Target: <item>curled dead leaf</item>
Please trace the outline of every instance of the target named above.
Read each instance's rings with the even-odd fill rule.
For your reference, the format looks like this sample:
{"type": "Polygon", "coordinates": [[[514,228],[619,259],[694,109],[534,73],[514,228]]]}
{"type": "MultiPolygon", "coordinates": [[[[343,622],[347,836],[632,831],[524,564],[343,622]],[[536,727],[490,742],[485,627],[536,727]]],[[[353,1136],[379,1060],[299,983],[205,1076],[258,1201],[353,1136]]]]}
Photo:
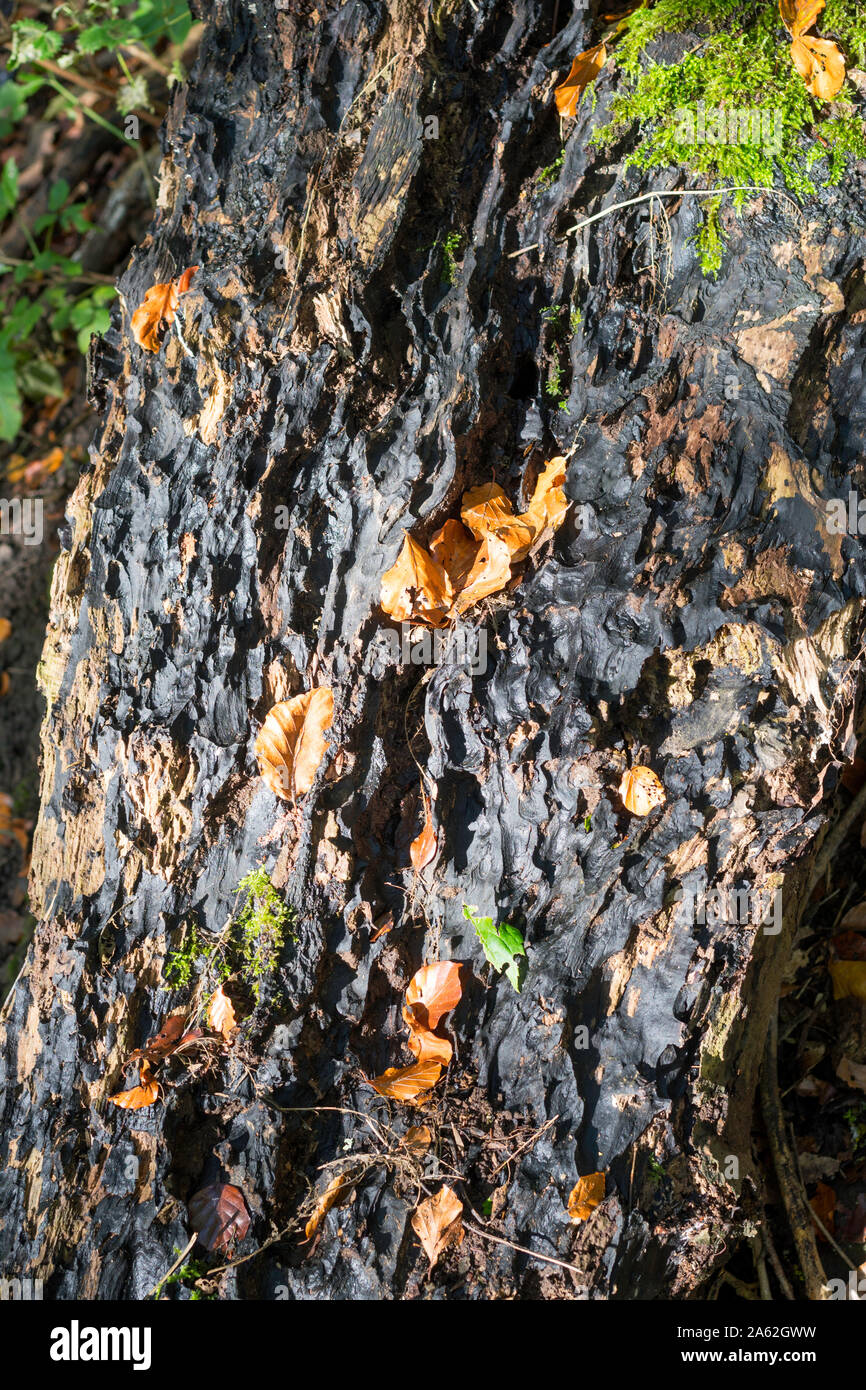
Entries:
{"type": "Polygon", "coordinates": [[[207,1249],[217,1251],[229,1249],[235,1242],[245,1237],[250,1226],[250,1217],[241,1190],[229,1184],[214,1184],[198,1191],[189,1201],[188,1208],[190,1223],[207,1249]]]}
{"type": "Polygon", "coordinates": [[[188,291],[193,277],[199,266],[188,267],[176,280],[154,284],[146,293],[144,300],[134,312],[131,319],[132,334],[136,343],[147,351],[158,352],[160,347],[160,338],[163,325],[170,326],[176,315],[180,296],[188,291]]]}
{"type": "Polygon", "coordinates": [[[419,1156],[428,1150],[432,1143],[432,1133],[427,1125],[410,1127],[407,1131],[403,1141],[405,1145],[414,1156],[419,1156]]]}
{"type": "Polygon", "coordinates": [[[412,978],[406,992],[406,1001],[420,1027],[435,1029],[442,1017],[454,1009],[462,997],[462,987],[460,979],[460,963],[451,961],[434,963],[421,967],[412,978]]]}
{"type": "Polygon", "coordinates": [[[452,600],[451,584],[441,563],[407,533],[395,564],[382,576],[380,600],[383,610],[396,621],[403,622],[412,619],[437,627],[445,625],[452,600]]]}
{"type": "Polygon", "coordinates": [[[432,860],[435,856],[437,851],[437,842],[432,820],[432,805],[422,785],[422,796],[425,815],[424,824],[420,833],[410,844],[410,858],[412,866],[416,873],[420,873],[432,860]]]}
{"type": "Polygon", "coordinates": [[[665,793],[661,781],[652,769],[644,766],[635,766],[625,772],[620,784],[620,795],[627,810],[633,814],[645,817],[655,806],[665,802],[665,793]]]}
{"type": "Polygon", "coordinates": [[[325,685],[276,705],[269,712],[255,742],[255,751],[262,777],[277,797],[291,801],[309,791],[328,746],[325,732],[333,722],[333,691],[325,685]]]}
{"type": "Polygon", "coordinates": [[[568,1212],[573,1222],[581,1222],[587,1220],[604,1199],[605,1191],[605,1176],[603,1172],[596,1172],[580,1178],[568,1197],[568,1212]]]}
{"type": "Polygon", "coordinates": [[[607,60],[606,43],[602,42],[575,56],[568,77],[553,91],[559,115],[567,117],[574,117],[582,94],[595,79],[607,60]]]}
{"type": "Polygon", "coordinates": [[[225,1041],[229,1040],[232,1033],[238,1026],[233,1005],[225,993],[221,983],[210,998],[207,1011],[207,1022],[209,1027],[220,1033],[225,1041]]]}
{"type": "Polygon", "coordinates": [[[140,1066],[140,1085],[127,1091],[119,1093],[109,1097],[109,1101],[121,1108],[136,1110],[152,1105],[158,1099],[159,1083],[154,1079],[151,1064],[145,1059],[140,1066]]]}
{"type": "Polygon", "coordinates": [[[779,0],[779,9],[783,22],[793,38],[799,37],[814,24],[819,14],[824,10],[826,0],[779,0]]]}
{"type": "Polygon", "coordinates": [[[463,1204],[449,1186],[443,1185],[439,1192],[421,1202],[411,1218],[411,1224],[428,1258],[430,1271],[434,1267],[440,1256],[449,1244],[462,1242],[464,1234],[462,1219],[463,1204]]]}
{"type": "Polygon", "coordinates": [[[127,1060],[128,1063],[143,1057],[149,1063],[160,1063],[178,1047],[185,1029],[186,1017],[183,1013],[169,1017],[157,1034],[146,1043],[144,1047],[133,1052],[127,1060]]]}
{"type": "Polygon", "coordinates": [[[844,83],[846,74],[845,57],[834,41],[808,36],[794,38],[791,45],[791,57],[795,67],[802,78],[810,94],[825,101],[832,101],[838,94],[844,83]]]}
{"type": "Polygon", "coordinates": [[[313,1237],[327,1214],[346,1194],[347,1189],[351,1188],[353,1181],[349,1173],[342,1173],[333,1178],[317,1201],[312,1215],[306,1223],[305,1230],[305,1235],[308,1240],[313,1237]]]}
{"type": "Polygon", "coordinates": [[[442,1068],[441,1063],[434,1061],[417,1062],[402,1068],[389,1068],[379,1076],[367,1082],[383,1097],[402,1101],[413,1104],[419,1103],[419,1098],[436,1084],[441,1074],[442,1068]]]}

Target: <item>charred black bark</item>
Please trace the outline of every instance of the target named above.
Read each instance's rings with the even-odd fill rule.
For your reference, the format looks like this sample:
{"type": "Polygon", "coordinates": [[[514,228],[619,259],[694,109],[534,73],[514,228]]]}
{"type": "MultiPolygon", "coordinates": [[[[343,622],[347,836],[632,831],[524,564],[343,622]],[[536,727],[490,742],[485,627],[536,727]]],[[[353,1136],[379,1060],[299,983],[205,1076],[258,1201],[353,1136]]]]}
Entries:
{"type": "Polygon", "coordinates": [[[58,565],[44,666],[43,802],[31,886],[41,927],[4,1017],[0,1269],[41,1276],[53,1298],[144,1297],[189,1239],[188,1197],[220,1179],[243,1189],[253,1220],[242,1255],[290,1223],[321,1164],[359,1153],[355,1201],[327,1220],[312,1251],[292,1236],[220,1278],[221,1297],[413,1297],[426,1271],[408,1222],[417,1192],[352,1110],[376,1114],[393,1137],[419,1118],[378,1100],[360,1078],[406,1061],[399,1007],[413,970],[436,955],[470,962],[465,995],[452,1020],[457,1060],[421,1115],[476,1212],[496,1188],[494,1234],[574,1265],[575,1274],[474,1236],[442,1259],[434,1277],[452,1297],[662,1297],[694,1294],[761,1211],[749,1129],[766,1024],[797,915],[806,858],[846,743],[855,699],[864,569],[858,543],[827,528],[825,501],[861,483],[864,272],[857,177],[802,216],[768,193],[729,222],[730,248],[718,284],[704,279],[687,244],[699,218],[698,198],[667,199],[668,247],[656,203],[641,202],[563,241],[581,215],[683,178],[643,179],[592,151],[590,104],[581,106],[556,184],[541,190],[536,176],[559,149],[551,81],[592,38],[583,12],[552,39],[553,6],[347,4],[312,10],[263,0],[217,5],[193,76],[168,113],[158,217],[122,281],[125,310],[96,354],[93,384],[103,423],[70,511],[71,540],[58,565]],[[489,666],[475,675],[448,658],[428,675],[389,661],[377,595],[406,527],[422,539],[455,512],[463,489],[496,477],[517,498],[546,458],[568,454],[569,520],[515,588],[484,609],[489,666]],[[192,920],[206,937],[224,927],[238,880],[262,860],[299,913],[299,936],[237,1050],[211,1075],[176,1071],[159,1105],[127,1115],[105,1103],[123,1085],[120,1064],[178,1004],[161,975],[166,952],[192,920]],[[327,681],[338,698],[331,761],[295,819],[257,777],[252,740],[271,702],[327,681]],[[686,921],[673,895],[748,886],[783,894],[785,926],[686,921]],[[133,344],[128,319],[149,286],[195,264],[201,268],[158,357],[133,344]],[[527,937],[528,973],[522,994],[486,971],[463,904],[517,924],[527,937]],[[417,757],[433,780],[439,855],[426,887],[406,867],[420,812],[417,757]],[[649,763],[663,776],[668,800],[645,821],[625,815],[616,788],[628,764],[649,763]],[[579,1174],[605,1171],[609,1195],[587,1224],[572,1226],[564,1203],[579,1174]],[[568,410],[544,390],[555,351],[568,410]],[[582,317],[556,339],[544,309],[582,317]],[[496,1168],[554,1116],[556,1120],[508,1166],[496,1168]],[[443,240],[459,233],[452,271],[443,240]]]}

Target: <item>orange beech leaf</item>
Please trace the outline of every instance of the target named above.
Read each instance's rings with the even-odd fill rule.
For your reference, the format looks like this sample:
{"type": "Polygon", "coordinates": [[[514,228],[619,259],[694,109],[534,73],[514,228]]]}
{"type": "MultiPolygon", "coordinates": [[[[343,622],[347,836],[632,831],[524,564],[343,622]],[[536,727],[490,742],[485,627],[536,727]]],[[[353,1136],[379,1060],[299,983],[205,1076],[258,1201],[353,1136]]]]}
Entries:
{"type": "Polygon", "coordinates": [[[432,820],[432,805],[422,785],[422,798],[425,814],[425,820],[421,832],[410,844],[410,859],[413,868],[417,874],[427,866],[435,856],[437,849],[437,842],[432,820]]]}
{"type": "Polygon", "coordinates": [[[177,1014],[168,1019],[158,1033],[145,1044],[144,1048],[134,1051],[127,1060],[127,1064],[140,1058],[145,1058],[147,1063],[157,1063],[165,1059],[178,1047],[185,1029],[186,1019],[185,1014],[177,1014]]]}
{"type": "Polygon", "coordinates": [[[353,1180],[348,1173],[343,1173],[333,1178],[317,1201],[315,1208],[305,1227],[305,1235],[308,1240],[315,1234],[328,1212],[332,1209],[345,1194],[345,1190],[352,1186],[353,1180]]]}
{"type": "Polygon", "coordinates": [[[146,293],[143,302],[133,313],[131,321],[132,334],[137,344],[148,351],[158,352],[160,347],[160,333],[162,325],[170,326],[176,314],[180,296],[188,291],[193,276],[199,267],[195,266],[186,269],[178,279],[153,285],[146,293]]]}
{"type": "Polygon", "coordinates": [[[430,1129],[426,1126],[413,1126],[408,1129],[404,1137],[404,1145],[414,1154],[418,1155],[427,1151],[432,1143],[432,1133],[430,1129]]]}
{"type": "Polygon", "coordinates": [[[402,1068],[389,1068],[379,1076],[367,1082],[383,1097],[419,1104],[418,1098],[433,1087],[440,1077],[442,1068],[439,1062],[417,1062],[402,1068]]]}
{"type": "Polygon", "coordinates": [[[791,47],[791,56],[795,67],[802,78],[810,94],[825,101],[832,101],[842,88],[846,75],[845,58],[838,46],[829,40],[807,36],[794,38],[791,47]]]}
{"type": "Polygon", "coordinates": [[[460,978],[460,964],[452,961],[434,963],[420,968],[415,974],[407,987],[406,1000],[420,1026],[435,1029],[442,1017],[454,1009],[462,997],[462,988],[460,978]]]}
{"type": "Polygon", "coordinates": [[[453,1242],[461,1243],[464,1235],[462,1220],[463,1205],[450,1187],[445,1184],[435,1196],[423,1200],[411,1217],[411,1224],[427,1256],[431,1271],[446,1247],[453,1242]]]}
{"type": "Polygon", "coordinates": [[[153,1078],[153,1072],[150,1063],[145,1060],[141,1063],[140,1074],[140,1085],[127,1091],[109,1097],[110,1102],[121,1108],[135,1110],[152,1105],[158,1098],[159,1083],[153,1078]]]}
{"type": "Polygon", "coordinates": [[[224,1040],[228,1041],[231,1034],[238,1026],[233,1005],[224,992],[221,983],[209,1001],[207,1012],[207,1022],[209,1027],[221,1034],[224,1040]]]}
{"type": "Polygon", "coordinates": [[[453,1049],[449,1040],[439,1037],[430,1030],[417,1025],[411,1010],[404,1006],[402,1014],[410,1033],[406,1045],[418,1062],[434,1062],[446,1067],[450,1064],[453,1054],[453,1049]]]}
{"type": "Polygon", "coordinates": [[[833,986],[834,1001],[849,997],[866,1000],[866,960],[837,960],[829,962],[828,969],[833,986]]]}
{"type": "Polygon", "coordinates": [[[0,674],[0,698],[5,697],[8,692],[10,685],[10,677],[7,671],[0,674]]]}
{"type": "Polygon", "coordinates": [[[594,80],[606,62],[607,52],[605,43],[601,42],[576,56],[573,60],[570,72],[565,80],[553,91],[557,107],[561,116],[574,117],[581,97],[584,91],[594,80]]]}
{"type": "Polygon", "coordinates": [[[625,772],[620,784],[620,795],[627,810],[635,815],[646,816],[655,806],[665,802],[665,792],[661,782],[653,770],[644,766],[635,766],[625,772]]]}
{"type": "Polygon", "coordinates": [[[9,620],[5,618],[0,618],[0,643],[1,643],[7,640],[11,634],[12,630],[12,626],[9,620]]]}
{"type": "Polygon", "coordinates": [[[570,1194],[568,1201],[568,1212],[573,1222],[581,1222],[587,1220],[595,1209],[603,1201],[605,1193],[605,1175],[600,1171],[580,1178],[570,1194]]]}
{"type": "Polygon", "coordinates": [[[396,621],[406,621],[413,618],[436,627],[445,625],[451,603],[452,593],[447,573],[440,562],[420,545],[407,533],[395,564],[382,576],[380,602],[385,612],[396,621]]]}
{"type": "Polygon", "coordinates": [[[510,580],[513,555],[507,543],[499,536],[488,536],[481,542],[475,564],[467,578],[466,586],[456,599],[454,605],[454,613],[461,614],[481,599],[502,590],[510,580]]]}
{"type": "Polygon", "coordinates": [[[521,557],[527,553],[533,539],[531,529],[515,515],[510,500],[498,484],[490,483],[468,490],[463,497],[461,507],[461,517],[464,524],[481,541],[494,537],[503,542],[513,558],[521,557]]]}
{"type": "MultiPolygon", "coordinates": [[[[546,463],[539,476],[527,511],[519,516],[518,520],[529,528],[532,534],[531,551],[535,550],[562,525],[568,506],[568,500],[563,488],[566,477],[566,460],[561,457],[556,457],[546,463]]],[[[519,554],[515,554],[514,559],[524,558],[519,554]]]]}
{"type": "Polygon", "coordinates": [[[798,38],[814,24],[817,17],[825,7],[825,0],[779,0],[779,7],[782,20],[793,38],[798,38]]]}
{"type": "Polygon", "coordinates": [[[447,575],[453,592],[458,593],[464,588],[477,558],[479,542],[461,522],[456,520],[449,520],[431,536],[430,551],[434,558],[441,564],[447,575]]]}
{"type": "Polygon", "coordinates": [[[275,795],[285,800],[293,800],[309,791],[328,746],[325,731],[332,725],[334,708],[332,688],[324,686],[275,705],[268,714],[255,742],[255,751],[262,777],[275,795]]]}

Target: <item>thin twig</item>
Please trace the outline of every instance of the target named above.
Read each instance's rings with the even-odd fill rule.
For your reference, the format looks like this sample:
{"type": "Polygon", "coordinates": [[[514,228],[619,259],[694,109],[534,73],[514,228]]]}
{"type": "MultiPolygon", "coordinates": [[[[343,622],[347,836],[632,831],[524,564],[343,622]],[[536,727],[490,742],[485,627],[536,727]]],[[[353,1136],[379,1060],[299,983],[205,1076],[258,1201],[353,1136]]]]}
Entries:
{"type": "Polygon", "coordinates": [[[158,1292],[171,1276],[180,1266],[186,1257],[192,1250],[198,1238],[198,1234],[196,1231],[193,1235],[178,1257],[174,1264],[170,1268],[157,1282],[149,1291],[145,1296],[145,1300],[149,1298],[158,1292]]]}
{"type": "Polygon", "coordinates": [[[526,1149],[534,1145],[544,1132],[554,1124],[559,1118],[558,1114],[551,1119],[540,1129],[508,1156],[501,1164],[496,1167],[490,1175],[491,1180],[494,1177],[515,1158],[526,1149]]]}
{"type": "MultiPolygon", "coordinates": [[[[724,188],[700,189],[656,190],[613,204],[597,213],[586,218],[566,230],[561,240],[573,234],[615,212],[657,198],[681,198],[687,196],[715,196],[721,194],[737,192],[753,192],[776,195],[787,200],[799,215],[803,215],[794,200],[787,194],[777,189],[758,186],[733,186],[724,188]]],[[[508,254],[506,258],[510,259],[539,248],[540,243],[533,243],[508,254]]]]}
{"type": "Polygon", "coordinates": [[[519,1245],[504,1238],[492,1235],[471,1222],[463,1221],[464,1227],[485,1239],[507,1247],[536,1259],[568,1270],[576,1274],[582,1279],[586,1277],[584,1271],[574,1265],[562,1260],[549,1256],[519,1245]]]}

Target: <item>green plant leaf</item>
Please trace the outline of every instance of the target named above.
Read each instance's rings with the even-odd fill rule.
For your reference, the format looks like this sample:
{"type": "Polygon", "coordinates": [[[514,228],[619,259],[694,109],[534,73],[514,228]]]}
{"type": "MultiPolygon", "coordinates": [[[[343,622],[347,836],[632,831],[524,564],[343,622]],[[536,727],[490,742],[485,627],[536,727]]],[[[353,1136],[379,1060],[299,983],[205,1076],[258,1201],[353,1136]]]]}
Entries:
{"type": "Polygon", "coordinates": [[[8,352],[0,351],[0,439],[7,441],[13,440],[21,427],[22,417],[19,393],[16,378],[14,357],[8,352]]]}
{"type": "Polygon", "coordinates": [[[18,170],[14,158],[10,157],[5,161],[0,179],[0,215],[7,216],[15,209],[18,199],[18,170]]]}
{"type": "Polygon", "coordinates": [[[492,917],[480,918],[474,916],[470,908],[464,905],[464,916],[472,923],[486,958],[496,971],[505,972],[515,991],[520,992],[521,984],[521,970],[520,957],[527,957],[522,933],[508,923],[494,924],[492,917]]]}

